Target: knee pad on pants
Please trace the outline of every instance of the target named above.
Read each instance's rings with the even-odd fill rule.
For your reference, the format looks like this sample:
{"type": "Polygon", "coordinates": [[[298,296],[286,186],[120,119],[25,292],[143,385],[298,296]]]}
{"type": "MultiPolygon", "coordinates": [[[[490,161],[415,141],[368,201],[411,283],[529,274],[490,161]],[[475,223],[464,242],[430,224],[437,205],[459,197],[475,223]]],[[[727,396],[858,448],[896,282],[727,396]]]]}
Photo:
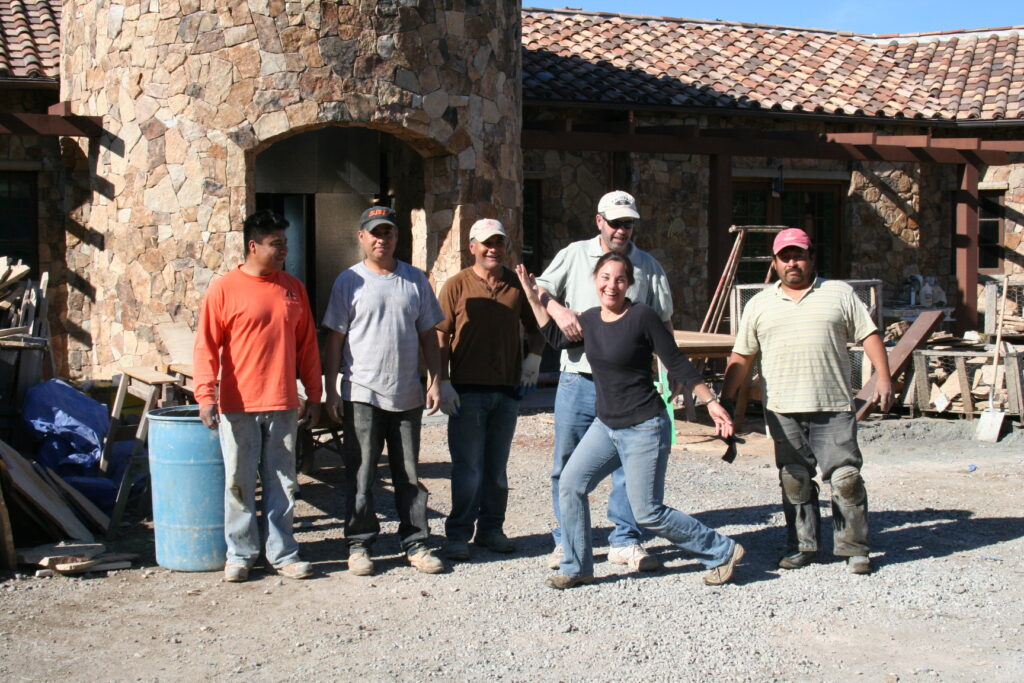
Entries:
{"type": "Polygon", "coordinates": [[[833,496],[840,504],[853,506],[861,504],[867,495],[860,472],[855,466],[843,466],[836,469],[832,474],[830,480],[833,496]]]}
{"type": "Polygon", "coordinates": [[[787,502],[798,505],[810,502],[814,489],[812,475],[808,469],[800,465],[787,464],[781,467],[779,476],[784,498],[787,502]]]}

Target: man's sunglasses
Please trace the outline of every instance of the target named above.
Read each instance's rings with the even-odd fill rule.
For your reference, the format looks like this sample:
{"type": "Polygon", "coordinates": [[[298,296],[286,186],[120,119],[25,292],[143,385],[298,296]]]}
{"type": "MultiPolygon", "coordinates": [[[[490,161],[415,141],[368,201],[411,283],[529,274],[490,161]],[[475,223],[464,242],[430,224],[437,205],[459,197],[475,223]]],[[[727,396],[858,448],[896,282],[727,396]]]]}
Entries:
{"type": "Polygon", "coordinates": [[[635,224],[633,219],[620,219],[609,221],[606,218],[606,222],[612,227],[616,229],[630,230],[634,228],[635,224]]]}

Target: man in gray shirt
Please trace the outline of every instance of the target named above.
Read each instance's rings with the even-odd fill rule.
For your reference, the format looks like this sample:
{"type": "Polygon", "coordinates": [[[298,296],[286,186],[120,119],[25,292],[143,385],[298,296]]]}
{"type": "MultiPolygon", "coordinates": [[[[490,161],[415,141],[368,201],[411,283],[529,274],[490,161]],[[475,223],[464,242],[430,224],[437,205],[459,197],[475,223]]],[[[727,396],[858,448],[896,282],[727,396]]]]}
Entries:
{"type": "MultiPolygon", "coordinates": [[[[582,332],[576,314],[599,305],[593,278],[593,268],[603,253],[614,251],[627,255],[634,267],[635,281],[626,294],[631,300],[651,306],[671,332],[672,297],[664,270],[652,256],[636,247],[631,240],[639,216],[634,198],[624,191],[612,191],[600,199],[595,220],[598,235],[593,238],[572,243],[557,253],[551,264],[536,281],[543,291],[542,301],[548,313],[569,340],[582,340],[582,332]]],[[[552,473],[552,495],[554,512],[560,526],[559,483],[561,472],[575,448],[596,417],[596,393],[589,363],[580,346],[562,352],[560,366],[561,371],[555,406],[555,442],[552,473]]],[[[609,537],[609,561],[626,565],[635,571],[650,571],[660,566],[657,559],[646,552],[641,544],[642,532],[632,513],[626,493],[624,472],[619,467],[612,475],[612,491],[608,504],[608,516],[615,526],[609,537]]],[[[553,530],[555,550],[549,558],[549,567],[557,570],[562,555],[560,527],[553,530]]]]}
{"type": "Polygon", "coordinates": [[[373,206],[361,215],[358,238],[366,258],[337,276],[322,324],[331,331],[326,344],[325,359],[326,408],[331,418],[344,424],[344,461],[346,472],[346,504],[345,537],[349,546],[349,570],[356,575],[372,575],[374,568],[370,549],[380,530],[372,499],[378,463],[386,442],[400,525],[397,533],[410,564],[423,573],[439,573],[445,569],[440,559],[428,548],[427,491],[418,481],[417,468],[423,406],[432,414],[437,411],[446,395],[455,393],[441,367],[435,326],[445,318],[424,272],[393,257],[397,241],[396,215],[389,207],[373,206]],[[421,349],[432,380],[425,397],[417,366],[421,349]],[[342,373],[340,395],[338,389],[338,370],[342,373]]]}

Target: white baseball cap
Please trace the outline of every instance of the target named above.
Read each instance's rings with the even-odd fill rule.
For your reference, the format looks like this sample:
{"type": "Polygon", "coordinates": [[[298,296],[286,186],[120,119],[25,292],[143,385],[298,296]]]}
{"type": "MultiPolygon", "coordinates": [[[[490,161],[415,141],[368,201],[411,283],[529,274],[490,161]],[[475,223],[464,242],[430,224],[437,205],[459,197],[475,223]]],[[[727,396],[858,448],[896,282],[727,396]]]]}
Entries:
{"type": "Polygon", "coordinates": [[[636,219],[640,218],[636,208],[636,203],[634,197],[628,193],[623,191],[614,191],[604,195],[600,200],[598,204],[598,211],[606,220],[611,221],[625,218],[636,219]]]}
{"type": "Polygon", "coordinates": [[[481,243],[496,235],[499,235],[507,239],[507,234],[501,222],[495,219],[489,218],[485,218],[476,221],[471,227],[469,237],[471,239],[481,243]]]}

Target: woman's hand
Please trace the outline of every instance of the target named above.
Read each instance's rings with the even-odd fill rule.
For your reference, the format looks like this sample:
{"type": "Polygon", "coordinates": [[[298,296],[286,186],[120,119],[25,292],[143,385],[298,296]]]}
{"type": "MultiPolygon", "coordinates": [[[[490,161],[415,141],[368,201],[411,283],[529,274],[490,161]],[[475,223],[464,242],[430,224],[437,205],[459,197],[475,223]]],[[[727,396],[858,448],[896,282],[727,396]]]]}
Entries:
{"type": "Polygon", "coordinates": [[[540,295],[539,288],[536,282],[535,276],[528,272],[524,264],[519,264],[515,266],[515,271],[522,285],[525,294],[531,305],[540,305],[540,295]]]}
{"type": "Polygon", "coordinates": [[[716,434],[726,438],[734,434],[734,427],[732,419],[728,411],[716,399],[706,404],[709,414],[715,423],[716,429],[716,434]]]}

